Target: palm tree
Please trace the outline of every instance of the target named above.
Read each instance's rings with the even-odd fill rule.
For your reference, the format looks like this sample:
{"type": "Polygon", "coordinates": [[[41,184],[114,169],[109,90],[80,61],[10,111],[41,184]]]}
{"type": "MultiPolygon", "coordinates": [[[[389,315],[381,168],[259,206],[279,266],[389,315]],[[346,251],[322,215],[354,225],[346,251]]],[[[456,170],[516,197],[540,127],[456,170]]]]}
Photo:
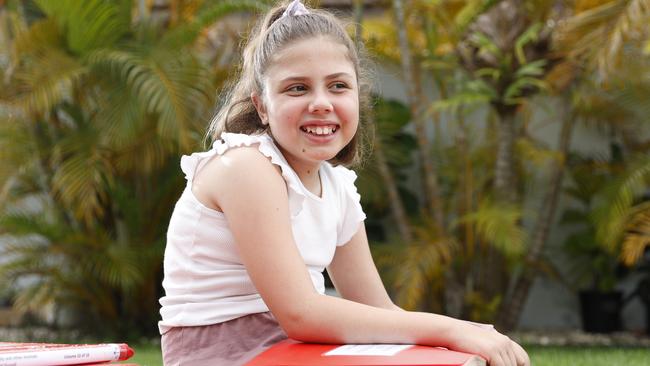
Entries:
{"type": "MultiPolygon", "coordinates": [[[[640,48],[640,43],[648,33],[644,30],[650,15],[650,2],[646,0],[637,1],[616,0],[588,5],[592,7],[579,8],[587,3],[576,4],[577,8],[562,21],[555,35],[555,47],[560,55],[569,61],[564,65],[581,63],[586,65],[585,71],[596,70],[600,81],[608,80],[621,62],[625,45],[640,48]],[[593,44],[600,44],[603,39],[601,47],[594,47],[593,44]]],[[[528,252],[527,263],[534,263],[538,261],[543,250],[553,216],[560,186],[562,181],[562,164],[555,168],[550,191],[537,224],[533,242],[528,252]]],[[[513,286],[514,290],[509,300],[502,309],[500,322],[507,329],[515,327],[536,274],[527,270],[523,275],[515,279],[513,286]]],[[[566,156],[571,131],[570,120],[565,119],[560,143],[562,156],[566,156]]],[[[573,66],[573,71],[570,70],[564,74],[575,75],[577,70],[573,66]]],[[[627,215],[618,215],[619,220],[627,215]]],[[[609,231],[617,233],[621,232],[620,226],[618,231],[609,231]]],[[[570,75],[568,79],[575,77],[570,75]]]]}
{"type": "MultiPolygon", "coordinates": [[[[392,131],[388,132],[383,129],[374,142],[373,155],[377,172],[385,188],[393,218],[396,224],[399,235],[405,242],[411,242],[413,239],[409,220],[403,203],[399,195],[398,186],[389,165],[385,152],[386,147],[383,140],[395,134],[399,131],[392,131]]],[[[354,7],[355,31],[354,35],[358,50],[362,50],[363,42],[362,24],[364,11],[362,0],[354,0],[354,7]]],[[[365,116],[369,121],[367,125],[376,126],[375,114],[372,108],[365,110],[365,116]]],[[[367,187],[374,186],[374,184],[367,184],[366,189],[367,192],[367,187]]],[[[368,174],[362,174],[362,179],[368,174]]],[[[392,122],[399,122],[398,118],[392,122]]]]}
{"type": "Polygon", "coordinates": [[[485,87],[491,96],[489,101],[498,117],[497,126],[497,139],[498,143],[494,182],[495,196],[502,201],[512,203],[517,202],[517,190],[515,184],[515,162],[514,145],[518,135],[516,125],[516,113],[522,101],[540,90],[543,85],[540,78],[549,66],[549,51],[551,30],[549,26],[550,22],[544,22],[543,16],[548,14],[549,10],[542,7],[534,10],[544,15],[532,14],[527,11],[525,1],[521,0],[502,1],[477,17],[475,22],[470,25],[465,39],[459,45],[459,53],[462,65],[472,75],[486,83],[485,87]]]}
{"type": "Polygon", "coordinates": [[[17,303],[26,309],[49,303],[66,309],[80,309],[78,320],[101,319],[107,330],[120,331],[125,329],[154,332],[160,277],[160,266],[168,217],[183,184],[178,167],[180,154],[202,147],[203,124],[210,115],[212,90],[220,86],[222,70],[210,69],[193,47],[202,30],[230,12],[263,8],[264,4],[252,1],[238,4],[226,2],[205,6],[192,22],[181,22],[175,27],[132,17],[132,1],[57,1],[37,0],[33,9],[19,1],[16,11],[5,12],[2,17],[14,31],[10,43],[9,63],[1,64],[4,85],[0,94],[0,116],[4,133],[0,143],[4,165],[0,171],[1,203],[0,234],[5,245],[0,249],[7,260],[0,263],[0,278],[20,284],[23,278],[33,278],[17,303]]]}
{"type": "MultiPolygon", "coordinates": [[[[433,210],[410,211],[416,237],[412,243],[403,242],[395,245],[401,248],[387,248],[378,244],[377,253],[390,252],[378,260],[382,263],[398,264],[402,271],[388,271],[392,278],[388,282],[395,284],[397,298],[406,307],[448,311],[460,317],[472,311],[462,304],[469,295],[476,299],[470,307],[479,306],[482,302],[475,295],[475,279],[489,279],[490,272],[471,270],[483,256],[485,249],[493,246],[509,257],[521,254],[524,235],[518,225],[516,208],[505,206],[500,207],[483,199],[485,190],[489,182],[481,175],[486,164],[486,149],[468,141],[472,128],[464,122],[463,113],[458,113],[456,122],[459,127],[458,144],[450,147],[440,140],[438,115],[433,122],[437,140],[435,146],[422,148],[422,141],[418,145],[419,155],[426,154],[433,165],[440,184],[439,208],[443,214],[444,231],[438,230],[437,219],[429,219],[425,213],[433,210]],[[426,252],[445,248],[444,255],[432,256],[426,252]],[[521,239],[507,243],[508,234],[521,239]],[[441,303],[442,294],[448,299],[441,303]],[[442,232],[448,232],[451,236],[445,237],[442,232]],[[464,167],[459,173],[457,166],[464,167]],[[437,266],[436,272],[430,269],[437,266]]],[[[469,3],[462,11],[450,9],[444,4],[434,5],[430,4],[410,3],[411,16],[406,29],[410,39],[401,45],[413,45],[412,68],[417,69],[421,79],[425,75],[431,75],[442,97],[454,92],[458,74],[453,73],[455,61],[449,46],[457,43],[462,34],[454,30],[464,28],[488,6],[473,6],[469,3]]],[[[401,38],[389,29],[382,27],[382,22],[364,24],[375,30],[368,40],[371,49],[379,53],[383,60],[404,65],[403,51],[399,55],[394,51],[400,48],[393,38],[401,38]]],[[[431,115],[436,115],[437,108],[426,110],[416,103],[410,103],[411,112],[417,107],[421,120],[428,130],[432,127],[427,119],[431,115]]],[[[435,104],[457,105],[453,97],[435,104]]],[[[427,137],[425,133],[416,132],[415,136],[421,140],[427,137]]],[[[386,127],[378,124],[379,136],[386,127]]],[[[482,93],[479,100],[487,100],[482,93]]],[[[498,304],[493,296],[491,303],[498,304]]]]}
{"type": "Polygon", "coordinates": [[[402,70],[407,88],[407,94],[411,112],[416,130],[416,136],[419,148],[418,153],[420,161],[424,184],[423,192],[427,202],[426,207],[428,211],[433,217],[436,228],[440,235],[444,235],[445,231],[445,226],[437,173],[430,155],[431,148],[428,136],[425,115],[422,109],[424,102],[422,87],[421,83],[417,75],[418,73],[416,69],[417,65],[413,63],[408,38],[406,32],[406,24],[404,6],[401,0],[393,0],[393,5],[397,28],[402,70]]]}

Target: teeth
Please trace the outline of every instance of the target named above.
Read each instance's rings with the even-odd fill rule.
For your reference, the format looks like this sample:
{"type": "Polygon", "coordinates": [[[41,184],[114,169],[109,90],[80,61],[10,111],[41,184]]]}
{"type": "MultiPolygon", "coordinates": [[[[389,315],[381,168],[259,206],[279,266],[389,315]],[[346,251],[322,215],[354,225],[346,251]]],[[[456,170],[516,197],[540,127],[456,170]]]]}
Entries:
{"type": "Polygon", "coordinates": [[[308,127],[303,127],[303,130],[309,133],[317,135],[327,135],[331,134],[336,131],[336,127],[332,126],[321,126],[317,127],[307,126],[308,127]]]}

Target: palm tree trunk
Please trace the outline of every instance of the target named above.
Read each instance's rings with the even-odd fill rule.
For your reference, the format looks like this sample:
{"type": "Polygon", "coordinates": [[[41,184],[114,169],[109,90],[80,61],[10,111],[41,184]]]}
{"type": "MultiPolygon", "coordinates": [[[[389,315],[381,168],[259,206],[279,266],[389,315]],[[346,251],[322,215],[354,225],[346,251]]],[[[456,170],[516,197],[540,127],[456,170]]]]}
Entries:
{"type": "Polygon", "coordinates": [[[413,241],[413,235],[407,214],[398,192],[397,185],[387,163],[382,147],[381,140],[376,139],[374,152],[379,172],[387,191],[387,193],[390,204],[391,213],[396,224],[398,232],[405,243],[409,243],[413,241]]]}
{"type": "MultiPolygon", "coordinates": [[[[541,212],[533,233],[533,240],[527,255],[525,263],[530,264],[539,261],[543,250],[556,212],[564,174],[566,158],[568,154],[574,123],[575,115],[572,113],[565,114],[565,118],[563,122],[560,138],[559,148],[561,155],[564,159],[554,166],[551,177],[550,188],[542,204],[541,212]]],[[[516,279],[513,292],[508,301],[503,304],[498,315],[497,323],[504,330],[510,330],[515,328],[518,322],[536,274],[530,265],[526,265],[521,276],[516,279]]]]}
{"type": "Polygon", "coordinates": [[[438,179],[433,163],[430,156],[431,150],[426,129],[426,121],[421,107],[424,100],[422,96],[421,84],[415,73],[415,69],[411,61],[411,57],[406,30],[403,2],[400,0],[394,0],[393,5],[396,18],[400,48],[402,67],[407,87],[408,99],[411,113],[415,123],[417,144],[418,143],[418,152],[421,165],[424,183],[424,192],[428,211],[433,215],[437,230],[442,234],[445,232],[444,227],[444,221],[442,207],[440,203],[440,197],[438,179]]]}
{"type": "Polygon", "coordinates": [[[508,203],[512,203],[516,202],[516,190],[514,186],[514,144],[516,137],[515,114],[515,110],[510,108],[501,111],[497,108],[499,117],[498,126],[497,157],[495,168],[495,181],[494,185],[496,198],[501,202],[508,203]]]}
{"type": "MultiPolygon", "coordinates": [[[[379,172],[387,192],[391,213],[396,224],[399,235],[407,244],[413,241],[413,236],[406,211],[398,192],[397,185],[385,157],[381,140],[377,138],[374,143],[374,154],[379,172]]],[[[362,46],[362,34],[363,0],[354,0],[355,35],[355,41],[359,50],[362,46]]],[[[366,117],[369,125],[375,125],[373,110],[368,110],[366,117]]]]}

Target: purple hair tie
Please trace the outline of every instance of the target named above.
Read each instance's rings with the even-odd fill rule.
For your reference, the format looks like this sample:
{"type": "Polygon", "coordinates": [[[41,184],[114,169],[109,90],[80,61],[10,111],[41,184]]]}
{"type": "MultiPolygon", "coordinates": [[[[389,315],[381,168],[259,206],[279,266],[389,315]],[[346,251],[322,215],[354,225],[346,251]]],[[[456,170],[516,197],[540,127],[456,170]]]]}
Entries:
{"type": "Polygon", "coordinates": [[[295,0],[289,4],[284,12],[281,17],[282,18],[286,17],[287,16],[294,16],[305,15],[310,13],[308,9],[298,0],[295,0]]]}

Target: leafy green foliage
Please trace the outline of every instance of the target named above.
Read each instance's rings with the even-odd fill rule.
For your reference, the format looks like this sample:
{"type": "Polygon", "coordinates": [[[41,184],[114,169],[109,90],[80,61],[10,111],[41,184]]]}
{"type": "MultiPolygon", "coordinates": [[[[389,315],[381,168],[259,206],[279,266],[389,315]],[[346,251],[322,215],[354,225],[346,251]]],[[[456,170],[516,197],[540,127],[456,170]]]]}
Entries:
{"type": "Polygon", "coordinates": [[[570,228],[570,233],[563,244],[563,252],[571,264],[567,282],[576,289],[595,289],[603,291],[610,291],[614,286],[617,279],[616,271],[617,263],[616,255],[597,240],[597,233],[598,223],[594,216],[597,212],[598,201],[606,190],[612,167],[607,161],[574,157],[569,162],[572,184],[566,188],[565,192],[576,201],[577,206],[564,211],[560,220],[563,226],[570,228]]]}
{"type": "Polygon", "coordinates": [[[644,250],[650,241],[650,237],[646,233],[648,206],[646,194],[650,175],[650,162],[646,155],[637,158],[635,162],[629,165],[621,175],[607,186],[603,199],[598,205],[595,215],[595,219],[597,223],[596,240],[612,252],[616,252],[622,243],[625,250],[622,255],[628,265],[633,264],[641,258],[644,250]]]}
{"type": "Polygon", "coordinates": [[[175,43],[168,42],[172,30],[142,18],[137,22],[132,20],[133,2],[126,0],[56,1],[38,0],[29,11],[29,20],[16,13],[2,13],[2,21],[16,32],[10,37],[6,64],[0,64],[4,83],[0,97],[0,153],[3,163],[0,167],[0,241],[7,244],[0,247],[0,279],[20,287],[16,304],[21,310],[32,311],[48,307],[72,315],[72,324],[91,333],[106,332],[128,337],[155,333],[165,233],[172,207],[183,187],[182,175],[178,167],[180,154],[201,147],[203,124],[211,112],[211,93],[218,85],[212,69],[199,58],[192,44],[202,29],[230,12],[253,8],[253,2],[229,7],[222,6],[221,11],[199,16],[204,22],[194,28],[195,32],[175,43]]]}
{"type": "Polygon", "coordinates": [[[467,1],[459,12],[454,16],[454,22],[457,28],[457,33],[463,33],[466,29],[479,15],[484,13],[498,2],[498,0],[474,0],[472,1],[467,1]]]}
{"type": "Polygon", "coordinates": [[[522,215],[521,211],[519,208],[485,200],[479,204],[477,210],[466,215],[460,218],[459,223],[470,224],[475,226],[478,237],[485,242],[490,243],[507,257],[512,260],[521,258],[527,239],[526,233],[519,225],[522,215]]]}
{"type": "MultiPolygon", "coordinates": [[[[373,119],[375,123],[374,129],[376,134],[375,138],[379,140],[391,171],[394,173],[405,195],[408,191],[404,183],[407,173],[405,169],[413,163],[412,158],[416,145],[414,137],[404,130],[411,116],[405,105],[393,100],[386,100],[376,97],[373,103],[373,119]]],[[[375,208],[374,213],[382,216],[386,211],[386,187],[376,183],[381,181],[374,155],[359,169],[359,177],[356,183],[360,192],[364,205],[375,208]]]]}
{"type": "Polygon", "coordinates": [[[114,46],[127,33],[131,19],[127,4],[114,1],[92,0],[81,2],[73,0],[36,0],[35,2],[48,18],[54,20],[62,31],[70,51],[78,55],[83,55],[94,49],[108,48],[114,46]]]}
{"type": "Polygon", "coordinates": [[[414,227],[415,241],[408,243],[397,241],[388,244],[374,245],[373,253],[379,267],[384,273],[386,282],[395,293],[396,302],[406,309],[411,310],[434,309],[441,310],[441,304],[437,298],[441,291],[445,270],[451,262],[451,256],[456,244],[453,239],[442,238],[436,231],[434,223],[426,221],[414,227]]]}
{"type": "Polygon", "coordinates": [[[574,59],[584,63],[589,69],[597,71],[599,79],[606,80],[615,75],[614,71],[620,68],[625,57],[626,45],[635,44],[640,48],[645,40],[647,33],[644,28],[650,15],[650,8],[645,0],[613,0],[601,2],[584,2],[588,6],[582,9],[574,16],[562,24],[562,37],[558,39],[558,48],[574,59]],[[602,45],[595,48],[594,45],[602,45]]]}

